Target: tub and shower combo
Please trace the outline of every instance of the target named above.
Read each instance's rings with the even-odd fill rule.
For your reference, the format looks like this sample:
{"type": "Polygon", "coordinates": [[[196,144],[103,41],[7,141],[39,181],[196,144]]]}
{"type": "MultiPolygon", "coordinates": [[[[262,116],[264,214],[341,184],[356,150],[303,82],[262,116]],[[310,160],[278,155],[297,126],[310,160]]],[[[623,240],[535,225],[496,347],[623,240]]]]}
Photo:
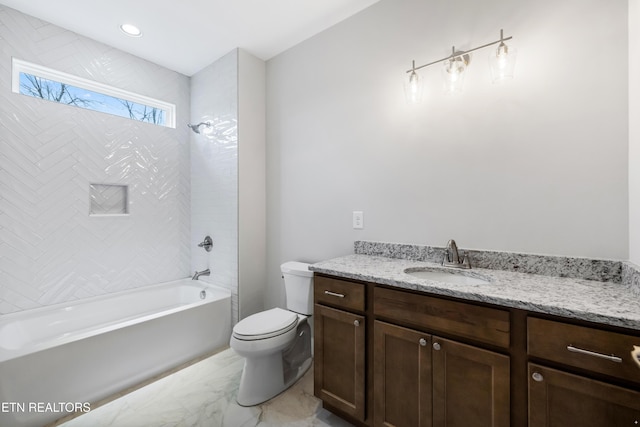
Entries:
{"type": "Polygon", "coordinates": [[[43,426],[73,411],[87,412],[90,404],[227,345],[231,331],[231,304],[229,291],[198,281],[185,279],[108,295],[0,316],[0,426],[43,426]]]}

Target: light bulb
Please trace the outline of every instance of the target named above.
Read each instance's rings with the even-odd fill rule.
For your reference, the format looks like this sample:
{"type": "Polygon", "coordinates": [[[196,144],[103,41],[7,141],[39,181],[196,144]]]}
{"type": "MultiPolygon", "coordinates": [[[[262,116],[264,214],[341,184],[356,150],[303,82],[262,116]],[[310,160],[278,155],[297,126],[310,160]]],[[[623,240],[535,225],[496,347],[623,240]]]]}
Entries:
{"type": "Polygon", "coordinates": [[[445,61],[444,66],[445,91],[449,93],[457,93],[461,91],[464,78],[464,72],[466,69],[466,64],[462,57],[458,56],[445,61]]]}
{"type": "Polygon", "coordinates": [[[419,89],[418,84],[419,79],[417,74],[413,71],[410,76],[409,82],[410,90],[412,98],[414,98],[417,96],[418,92],[419,89]]]}
{"type": "Polygon", "coordinates": [[[503,43],[501,43],[497,50],[496,54],[498,61],[499,66],[503,69],[506,65],[508,60],[508,47],[503,43]]]}
{"type": "Polygon", "coordinates": [[[515,57],[516,53],[514,49],[510,49],[504,42],[501,42],[497,49],[490,57],[490,63],[493,83],[497,83],[508,79],[513,78],[515,65],[515,57]]]}
{"type": "Polygon", "coordinates": [[[405,96],[408,103],[413,104],[417,104],[421,102],[422,96],[422,88],[423,90],[422,80],[418,74],[413,69],[410,74],[409,79],[405,79],[405,96]]]}

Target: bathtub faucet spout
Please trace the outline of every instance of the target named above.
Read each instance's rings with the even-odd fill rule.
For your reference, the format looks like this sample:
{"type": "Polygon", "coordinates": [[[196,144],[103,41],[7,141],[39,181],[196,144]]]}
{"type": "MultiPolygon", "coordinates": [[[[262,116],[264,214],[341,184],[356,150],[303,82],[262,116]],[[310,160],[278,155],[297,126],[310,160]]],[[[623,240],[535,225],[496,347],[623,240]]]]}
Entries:
{"type": "Polygon", "coordinates": [[[192,278],[192,280],[199,280],[197,279],[201,276],[209,276],[210,274],[210,269],[207,269],[199,272],[197,271],[196,270],[192,278]]]}

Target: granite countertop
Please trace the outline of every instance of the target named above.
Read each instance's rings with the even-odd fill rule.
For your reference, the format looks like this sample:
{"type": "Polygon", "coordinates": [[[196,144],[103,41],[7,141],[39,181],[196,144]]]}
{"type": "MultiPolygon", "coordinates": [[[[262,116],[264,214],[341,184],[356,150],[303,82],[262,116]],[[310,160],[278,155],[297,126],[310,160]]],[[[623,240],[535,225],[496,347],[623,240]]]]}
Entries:
{"type": "Polygon", "coordinates": [[[453,297],[559,316],[640,330],[640,300],[636,290],[627,284],[611,281],[600,281],[577,278],[557,277],[482,268],[474,268],[470,270],[452,270],[461,274],[478,275],[488,279],[491,283],[473,285],[448,283],[418,278],[405,273],[404,269],[416,267],[442,268],[438,263],[360,254],[354,254],[319,262],[310,266],[310,270],[319,273],[440,295],[453,297]]]}

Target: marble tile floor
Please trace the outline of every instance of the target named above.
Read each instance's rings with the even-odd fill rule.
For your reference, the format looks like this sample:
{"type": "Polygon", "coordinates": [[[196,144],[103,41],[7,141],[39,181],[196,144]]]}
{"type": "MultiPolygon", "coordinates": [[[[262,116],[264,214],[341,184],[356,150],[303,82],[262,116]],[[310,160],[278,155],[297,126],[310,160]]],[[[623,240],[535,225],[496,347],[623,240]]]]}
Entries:
{"type": "Polygon", "coordinates": [[[178,426],[199,427],[323,427],[348,427],[353,425],[323,409],[319,400],[313,396],[313,373],[312,368],[292,387],[280,395],[263,404],[253,407],[240,407],[235,400],[244,361],[231,349],[227,349],[120,397],[66,422],[56,424],[62,427],[160,427],[178,426]]]}

